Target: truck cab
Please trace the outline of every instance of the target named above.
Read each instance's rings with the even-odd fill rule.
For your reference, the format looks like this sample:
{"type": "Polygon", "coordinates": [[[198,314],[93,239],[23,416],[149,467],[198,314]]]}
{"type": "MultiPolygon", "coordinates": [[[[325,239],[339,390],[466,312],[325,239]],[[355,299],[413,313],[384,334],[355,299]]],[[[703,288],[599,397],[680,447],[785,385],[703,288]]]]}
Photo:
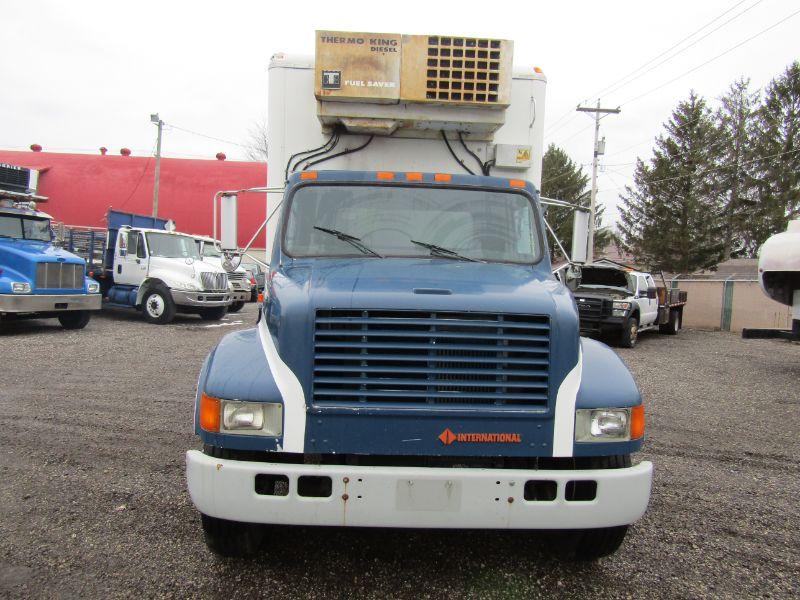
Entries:
{"type": "Polygon", "coordinates": [[[81,329],[88,324],[92,311],[100,310],[101,300],[98,283],[86,276],[86,264],[83,259],[54,245],[51,228],[51,216],[37,209],[35,203],[23,199],[25,195],[0,190],[0,322],[28,318],[57,318],[65,329],[81,329]]]}
{"type": "Polygon", "coordinates": [[[218,320],[223,318],[232,300],[231,289],[226,272],[220,267],[203,261],[193,236],[175,231],[174,222],[165,219],[110,210],[107,216],[108,229],[101,232],[77,228],[69,228],[64,243],[66,247],[84,255],[90,263],[90,271],[99,283],[107,307],[123,307],[140,309],[146,321],[156,324],[169,324],[178,312],[198,315],[205,320],[218,320]]]}
{"type": "Polygon", "coordinates": [[[657,329],[663,333],[675,335],[681,327],[682,313],[686,300],[686,293],[674,288],[668,288],[663,278],[659,286],[651,273],[641,271],[610,261],[601,260],[591,264],[562,270],[561,275],[573,292],[579,310],[581,334],[613,337],[615,342],[622,347],[634,348],[641,332],[657,329]]]}
{"type": "MultiPolygon", "coordinates": [[[[257,327],[225,336],[202,365],[195,402],[195,430],[203,449],[187,451],[187,486],[201,518],[208,547],[224,556],[254,553],[269,532],[262,525],[557,530],[568,531],[577,558],[592,559],[614,552],[648,506],[653,464],[632,460],[645,439],[642,397],[624,363],[604,344],[580,337],[577,307],[569,289],[552,275],[540,196],[545,77],[532,67],[511,73],[511,41],[433,36],[318,32],[315,60],[276,54],[270,66],[269,119],[273,125],[268,173],[271,188],[284,187],[269,200],[276,220],[266,224],[272,255],[257,327]],[[405,67],[483,55],[487,57],[483,80],[470,70],[457,93],[437,79],[418,85],[428,70],[405,67]],[[494,95],[463,92],[480,84],[494,95]],[[376,72],[357,73],[366,64],[376,72]]],[[[235,192],[221,195],[221,249],[229,256],[243,255],[225,222],[235,217],[235,192]]]]}
{"type": "MultiPolygon", "coordinates": [[[[241,310],[246,302],[251,301],[252,289],[250,278],[247,271],[242,265],[238,265],[234,270],[226,271],[231,291],[231,303],[228,308],[228,312],[237,312],[241,310]]],[[[223,264],[223,255],[218,246],[218,242],[212,238],[201,236],[196,236],[195,241],[203,261],[218,267],[224,271],[223,264]]]]}

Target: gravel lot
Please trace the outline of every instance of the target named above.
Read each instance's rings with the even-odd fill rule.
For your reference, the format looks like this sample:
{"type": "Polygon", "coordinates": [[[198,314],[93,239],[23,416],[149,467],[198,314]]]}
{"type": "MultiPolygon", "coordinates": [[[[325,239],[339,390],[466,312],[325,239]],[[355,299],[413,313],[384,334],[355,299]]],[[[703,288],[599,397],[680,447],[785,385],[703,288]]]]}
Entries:
{"type": "Polygon", "coordinates": [[[165,327],[148,325],[132,312],[97,315],[83,332],[62,331],[55,320],[4,324],[0,336],[0,549],[0,595],[8,597],[287,597],[522,598],[555,595],[562,597],[798,597],[800,590],[800,346],[773,340],[742,340],[736,334],[684,331],[675,338],[644,333],[636,350],[620,351],[646,396],[649,436],[642,456],[655,462],[656,474],[650,509],[615,556],[585,566],[551,558],[543,541],[529,533],[274,529],[274,548],[251,560],[233,561],[216,558],[205,549],[198,517],[184,487],[184,451],[199,446],[191,431],[193,397],[198,370],[205,355],[223,334],[253,324],[257,312],[253,304],[215,326],[188,315],[165,327]]]}

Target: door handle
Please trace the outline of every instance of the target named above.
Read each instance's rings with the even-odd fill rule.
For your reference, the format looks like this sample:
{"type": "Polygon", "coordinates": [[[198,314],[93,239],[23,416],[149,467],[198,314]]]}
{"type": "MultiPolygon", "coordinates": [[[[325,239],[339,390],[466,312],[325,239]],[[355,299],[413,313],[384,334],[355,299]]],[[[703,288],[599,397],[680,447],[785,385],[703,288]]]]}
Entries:
{"type": "Polygon", "coordinates": [[[137,258],[136,261],[137,264],[141,264],[141,259],[137,258]]]}

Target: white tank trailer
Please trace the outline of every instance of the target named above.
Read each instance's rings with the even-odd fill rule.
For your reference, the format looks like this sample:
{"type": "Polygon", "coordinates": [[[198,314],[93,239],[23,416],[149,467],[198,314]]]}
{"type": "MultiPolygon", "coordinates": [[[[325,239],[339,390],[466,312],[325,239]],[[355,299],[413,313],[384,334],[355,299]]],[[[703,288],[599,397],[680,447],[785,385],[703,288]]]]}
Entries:
{"type": "Polygon", "coordinates": [[[758,268],[760,284],[765,294],[774,300],[792,307],[792,330],[760,329],[744,329],[742,334],[744,338],[781,338],[800,341],[800,219],[789,222],[787,231],[772,236],[764,243],[759,252],[759,261],[758,268]]]}

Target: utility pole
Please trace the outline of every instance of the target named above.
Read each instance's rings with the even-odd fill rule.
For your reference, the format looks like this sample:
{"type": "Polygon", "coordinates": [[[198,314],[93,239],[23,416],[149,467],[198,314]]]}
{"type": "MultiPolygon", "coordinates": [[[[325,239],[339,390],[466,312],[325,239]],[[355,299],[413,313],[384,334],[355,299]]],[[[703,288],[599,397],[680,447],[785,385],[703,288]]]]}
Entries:
{"type": "Polygon", "coordinates": [[[600,152],[599,143],[599,128],[601,115],[614,114],[618,114],[621,112],[619,107],[613,109],[601,108],[600,103],[600,99],[598,98],[596,107],[581,107],[580,105],[575,109],[579,112],[595,113],[595,128],[593,152],[592,184],[590,204],[589,234],[587,252],[587,263],[593,262],[594,254],[595,218],[596,206],[597,182],[598,156],[604,153],[604,148],[600,152]]]}
{"type": "Polygon", "coordinates": [[[154,218],[158,216],[159,188],[160,174],[161,146],[163,126],[164,122],[159,117],[158,113],[150,115],[151,122],[157,125],[158,131],[157,135],[156,158],[154,190],[152,215],[154,218]]]}

